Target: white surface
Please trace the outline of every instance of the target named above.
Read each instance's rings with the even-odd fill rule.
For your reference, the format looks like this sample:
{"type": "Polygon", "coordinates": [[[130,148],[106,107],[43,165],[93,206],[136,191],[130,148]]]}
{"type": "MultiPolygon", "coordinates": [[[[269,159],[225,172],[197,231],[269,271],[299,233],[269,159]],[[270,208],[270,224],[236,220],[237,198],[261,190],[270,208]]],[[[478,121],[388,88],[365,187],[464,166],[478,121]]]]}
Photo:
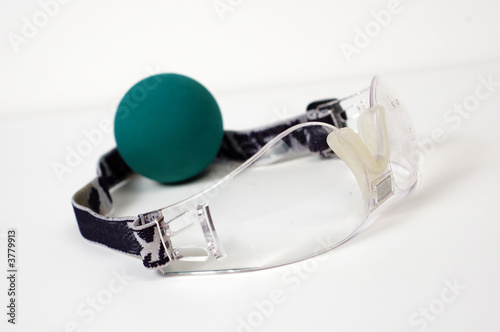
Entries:
{"type": "Polygon", "coordinates": [[[500,28],[498,16],[499,2],[492,0],[440,0],[392,0],[290,1],[284,0],[262,1],[235,0],[175,1],[93,1],[67,0],[44,25],[28,35],[25,20],[33,22],[43,10],[41,4],[53,0],[2,1],[0,5],[0,48],[0,90],[2,94],[2,112],[65,112],[112,107],[133,83],[154,72],[175,71],[194,77],[217,93],[290,85],[351,77],[355,75],[405,71],[467,64],[494,60],[500,56],[500,49],[495,37],[500,28]],[[363,30],[374,21],[372,13],[387,10],[393,1],[399,2],[397,14],[391,15],[389,24],[378,31],[348,62],[340,48],[342,43],[353,43],[359,29],[363,30]],[[223,1],[233,3],[233,10],[224,12],[221,19],[214,5],[223,1]],[[8,41],[12,33],[26,39],[19,45],[8,41]],[[30,98],[25,98],[25,90],[30,91],[30,98]]]}
{"type": "MultiPolygon", "coordinates": [[[[275,1],[272,5],[245,0],[221,22],[209,1],[196,5],[139,5],[132,1],[127,8],[73,1],[16,55],[3,38],[0,82],[2,101],[1,125],[3,158],[1,198],[3,215],[0,225],[1,269],[5,271],[5,228],[16,227],[19,233],[19,326],[9,327],[2,309],[0,329],[17,330],[63,331],[72,321],[83,331],[167,329],[186,331],[236,331],[241,321],[253,318],[258,324],[254,331],[418,331],[421,325],[411,325],[410,316],[431,304],[444,311],[429,321],[426,331],[499,331],[500,280],[500,216],[496,208],[499,200],[500,86],[473,111],[449,121],[444,118],[448,111],[474,94],[482,77],[500,81],[500,47],[495,37],[499,23],[497,2],[413,1],[391,24],[349,65],[341,55],[338,42],[352,38],[356,28],[369,22],[371,10],[387,7],[387,3],[343,2],[323,8],[320,2],[301,5],[275,1]],[[343,96],[367,85],[372,73],[382,73],[400,92],[409,107],[420,140],[430,149],[421,166],[421,180],[416,191],[346,245],[314,260],[262,272],[217,276],[165,278],[142,267],[140,261],[85,241],[79,234],[70,203],[70,195],[94,176],[97,157],[115,145],[110,131],[60,182],[50,165],[61,161],[86,138],[84,133],[97,128],[103,119],[113,119],[113,104],[133,82],[148,74],[146,66],[180,72],[196,77],[211,89],[222,108],[226,128],[246,128],[302,112],[308,102],[322,97],[343,96]],[[117,287],[114,274],[123,270],[133,278],[90,318],[86,301],[117,287]],[[467,287],[441,308],[441,295],[449,296],[447,280],[467,287]],[[273,298],[279,302],[268,316],[256,314],[258,304],[273,298]],[[441,128],[447,136],[443,142],[429,143],[429,138],[441,128]],[[174,56],[184,49],[188,57],[174,56]]],[[[6,2],[2,4],[2,31],[18,30],[21,18],[37,11],[38,3],[13,4],[6,2]]],[[[0,302],[6,303],[6,278],[0,278],[0,302]]],[[[181,199],[188,189],[173,188],[181,199]]],[[[150,190],[154,184],[146,181],[140,190],[150,190]]],[[[135,206],[146,209],[148,202],[136,201],[135,206]]]]}

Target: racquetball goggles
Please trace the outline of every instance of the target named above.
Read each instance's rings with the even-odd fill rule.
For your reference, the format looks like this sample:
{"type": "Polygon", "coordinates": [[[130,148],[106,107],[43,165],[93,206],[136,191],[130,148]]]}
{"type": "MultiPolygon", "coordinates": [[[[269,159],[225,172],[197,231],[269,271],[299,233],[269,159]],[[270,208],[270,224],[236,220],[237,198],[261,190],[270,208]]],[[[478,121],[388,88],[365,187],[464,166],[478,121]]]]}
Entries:
{"type": "MultiPolygon", "coordinates": [[[[134,173],[125,163],[115,148],[99,160],[98,177],[76,193],[72,201],[79,228],[85,238],[142,259],[144,266],[168,274],[233,272],[264,269],[300,261],[328,251],[344,243],[357,233],[376,209],[405,195],[415,186],[418,176],[417,163],[413,157],[417,146],[411,121],[404,104],[390,88],[376,76],[369,87],[343,99],[330,99],[311,103],[304,115],[263,128],[243,132],[225,131],[221,149],[213,165],[236,165],[232,171],[207,185],[206,189],[187,198],[152,211],[129,217],[111,216],[113,190],[133,178],[134,173]],[[237,165],[233,160],[244,160],[237,165]]],[[[124,185],[119,191],[133,190],[124,185]]],[[[162,190],[176,190],[163,186],[162,190]]]]}

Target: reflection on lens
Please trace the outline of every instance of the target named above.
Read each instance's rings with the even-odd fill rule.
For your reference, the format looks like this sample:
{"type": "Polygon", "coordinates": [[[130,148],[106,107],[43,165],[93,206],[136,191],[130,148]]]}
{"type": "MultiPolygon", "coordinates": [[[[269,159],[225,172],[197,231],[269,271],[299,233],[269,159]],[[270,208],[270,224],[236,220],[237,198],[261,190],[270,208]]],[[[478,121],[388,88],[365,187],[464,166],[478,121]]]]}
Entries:
{"type": "Polygon", "coordinates": [[[372,83],[370,93],[370,102],[371,106],[380,105],[384,107],[386,114],[388,132],[390,148],[390,156],[397,192],[403,192],[408,190],[415,184],[418,173],[418,166],[411,156],[411,152],[416,150],[417,143],[411,119],[403,102],[389,85],[384,82],[378,77],[374,77],[372,83]]]}

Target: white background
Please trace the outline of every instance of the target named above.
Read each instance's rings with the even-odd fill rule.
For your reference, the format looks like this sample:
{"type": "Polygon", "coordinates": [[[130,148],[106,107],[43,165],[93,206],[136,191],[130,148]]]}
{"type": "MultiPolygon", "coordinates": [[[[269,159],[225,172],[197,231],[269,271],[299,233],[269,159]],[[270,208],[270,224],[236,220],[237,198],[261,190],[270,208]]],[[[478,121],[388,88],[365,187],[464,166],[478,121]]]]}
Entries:
{"type": "MultiPolygon", "coordinates": [[[[0,125],[2,153],[0,243],[2,271],[6,270],[6,228],[17,228],[19,235],[18,325],[11,327],[6,321],[7,282],[0,277],[0,326],[13,330],[66,331],[73,324],[83,331],[167,329],[177,331],[282,331],[499,331],[500,287],[500,217],[496,207],[499,197],[500,87],[493,86],[488,97],[459,115],[452,109],[474,99],[482,78],[500,82],[500,5],[495,1],[458,1],[400,0],[399,12],[348,60],[341,51],[342,42],[352,44],[359,30],[375,23],[372,11],[387,10],[390,1],[182,1],[74,1],[50,7],[52,12],[44,23],[42,14],[46,1],[6,1],[0,3],[0,125]],[[421,143],[421,178],[418,189],[353,240],[319,259],[267,271],[232,275],[165,278],[143,268],[140,261],[85,241],[79,233],[70,204],[71,195],[94,176],[97,158],[115,145],[112,132],[103,132],[103,140],[69,172],[58,176],[53,169],[54,162],[64,163],[69,149],[74,149],[104,120],[112,120],[116,105],[125,91],[137,81],[156,72],[178,72],[195,78],[211,90],[221,107],[226,129],[246,128],[302,112],[309,101],[326,97],[341,97],[368,85],[372,75],[381,74],[397,88],[408,104],[421,143]],[[104,294],[124,270],[131,280],[94,314],[80,314],[91,298],[104,294]],[[442,302],[451,282],[464,285],[450,301],[442,302]],[[279,292],[281,301],[261,314],[258,307],[279,292]],[[33,23],[36,16],[41,26],[26,36],[26,22],[33,23]],[[220,14],[215,6],[224,3],[232,9],[220,14]],[[22,44],[11,43],[12,38],[24,38],[22,44]],[[426,307],[431,316],[419,315],[426,307]]],[[[145,204],[139,200],[135,203],[140,210],[145,204]]],[[[180,199],[185,189],[178,188],[180,199]]]]}

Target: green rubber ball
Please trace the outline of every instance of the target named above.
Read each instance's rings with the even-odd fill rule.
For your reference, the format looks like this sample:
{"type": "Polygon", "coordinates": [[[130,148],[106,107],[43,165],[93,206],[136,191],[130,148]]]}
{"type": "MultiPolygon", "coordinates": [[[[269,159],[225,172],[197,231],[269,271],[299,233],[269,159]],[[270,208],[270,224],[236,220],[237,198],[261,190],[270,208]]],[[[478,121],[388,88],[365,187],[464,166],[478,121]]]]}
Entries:
{"type": "Polygon", "coordinates": [[[174,183],[189,179],[201,173],[214,159],[221,145],[223,134],[223,126],[221,112],[214,98],[206,88],[196,81],[188,77],[176,74],[158,74],[147,78],[137,83],[125,94],[118,107],[114,123],[114,130],[118,151],[129,167],[139,174],[162,183],[174,183]]]}

